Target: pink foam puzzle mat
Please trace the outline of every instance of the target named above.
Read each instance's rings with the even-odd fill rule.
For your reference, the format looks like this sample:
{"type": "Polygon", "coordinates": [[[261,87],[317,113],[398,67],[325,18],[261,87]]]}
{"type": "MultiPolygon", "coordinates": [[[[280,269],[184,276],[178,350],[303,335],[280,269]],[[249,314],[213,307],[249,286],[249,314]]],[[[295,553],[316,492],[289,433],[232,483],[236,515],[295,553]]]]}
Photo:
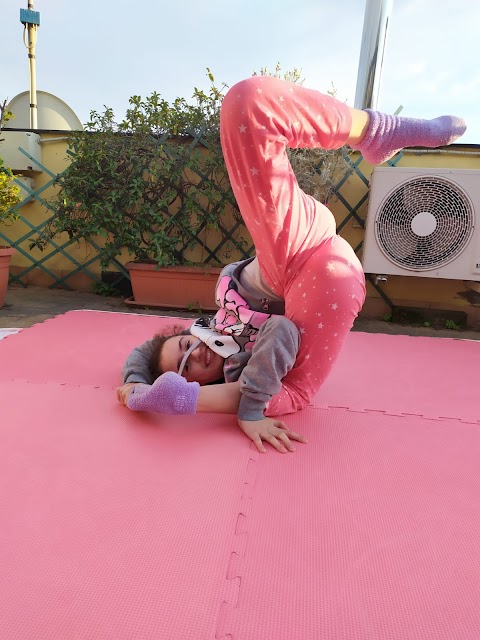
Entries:
{"type": "Polygon", "coordinates": [[[292,454],[258,454],[238,428],[232,415],[166,416],[130,412],[117,403],[114,390],[120,382],[120,367],[131,349],[170,323],[189,324],[188,320],[78,310],[50,320],[0,340],[0,639],[15,640],[478,640],[480,634],[480,406],[477,382],[480,343],[457,340],[351,333],[337,366],[310,408],[285,418],[291,428],[307,435],[309,442],[292,454]]]}

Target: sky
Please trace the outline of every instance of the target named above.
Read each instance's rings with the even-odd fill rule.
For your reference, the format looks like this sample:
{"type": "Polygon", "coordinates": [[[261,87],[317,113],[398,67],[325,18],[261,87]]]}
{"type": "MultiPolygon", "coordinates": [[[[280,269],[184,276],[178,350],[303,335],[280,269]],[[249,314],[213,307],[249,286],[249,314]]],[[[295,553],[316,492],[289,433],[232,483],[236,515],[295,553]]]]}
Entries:
{"type": "MultiPolygon", "coordinates": [[[[168,101],[178,97],[190,98],[194,87],[207,89],[206,67],[210,68],[218,85],[232,85],[264,66],[273,69],[278,61],[284,70],[301,69],[306,86],[326,91],[334,84],[339,98],[353,106],[354,102],[366,0],[177,0],[171,1],[147,0],[106,2],[101,0],[34,0],[34,8],[41,16],[36,53],[38,89],[55,94],[71,107],[83,123],[88,122],[90,111],[103,111],[105,106],[112,108],[118,121],[123,118],[131,95],[147,96],[155,91],[168,101]]],[[[402,104],[402,116],[430,118],[445,114],[461,116],[467,121],[468,129],[461,141],[480,145],[480,2],[476,0],[393,0],[377,109],[392,113],[402,104]]],[[[0,76],[0,100],[10,99],[29,88],[28,58],[23,42],[23,26],[19,20],[20,8],[27,8],[27,0],[0,0],[0,41],[2,45],[2,72],[0,76]]]]}

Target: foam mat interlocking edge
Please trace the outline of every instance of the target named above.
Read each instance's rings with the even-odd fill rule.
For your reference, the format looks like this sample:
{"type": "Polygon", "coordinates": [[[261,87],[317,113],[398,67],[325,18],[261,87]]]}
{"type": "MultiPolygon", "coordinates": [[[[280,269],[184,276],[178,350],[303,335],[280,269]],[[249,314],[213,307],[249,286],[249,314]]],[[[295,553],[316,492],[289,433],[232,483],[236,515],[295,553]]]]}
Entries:
{"type": "Polygon", "coordinates": [[[374,408],[376,409],[357,407],[350,407],[345,405],[341,406],[336,405],[320,406],[309,405],[309,408],[317,410],[317,411],[342,410],[352,413],[369,414],[375,414],[394,417],[415,417],[421,419],[433,421],[450,421],[453,423],[480,425],[480,419],[465,418],[452,416],[440,415],[439,413],[433,412],[429,414],[425,413],[406,412],[384,409],[374,408]]]}
{"type": "Polygon", "coordinates": [[[225,590],[219,608],[215,634],[215,639],[222,640],[232,638],[228,630],[228,621],[229,611],[238,607],[240,593],[242,585],[242,565],[245,561],[248,545],[249,530],[248,528],[249,520],[248,520],[254,497],[254,490],[257,467],[261,455],[251,442],[250,447],[250,456],[247,462],[245,477],[241,494],[239,507],[232,540],[232,548],[230,552],[225,580],[225,590]]]}

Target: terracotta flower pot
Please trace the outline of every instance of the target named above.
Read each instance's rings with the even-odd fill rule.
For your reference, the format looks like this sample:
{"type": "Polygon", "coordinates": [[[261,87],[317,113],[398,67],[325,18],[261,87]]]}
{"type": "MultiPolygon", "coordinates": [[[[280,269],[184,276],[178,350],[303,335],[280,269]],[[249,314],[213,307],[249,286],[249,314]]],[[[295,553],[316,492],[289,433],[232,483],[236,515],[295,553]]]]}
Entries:
{"type": "Polygon", "coordinates": [[[154,264],[131,262],[126,264],[126,268],[129,270],[134,298],[126,300],[127,304],[166,308],[213,311],[218,310],[215,300],[215,288],[221,269],[213,267],[196,267],[180,266],[159,268],[154,264]]]}
{"type": "Polygon", "coordinates": [[[9,277],[9,268],[11,260],[11,256],[15,253],[15,249],[10,247],[0,246],[0,309],[4,304],[4,302],[7,290],[9,277]]]}

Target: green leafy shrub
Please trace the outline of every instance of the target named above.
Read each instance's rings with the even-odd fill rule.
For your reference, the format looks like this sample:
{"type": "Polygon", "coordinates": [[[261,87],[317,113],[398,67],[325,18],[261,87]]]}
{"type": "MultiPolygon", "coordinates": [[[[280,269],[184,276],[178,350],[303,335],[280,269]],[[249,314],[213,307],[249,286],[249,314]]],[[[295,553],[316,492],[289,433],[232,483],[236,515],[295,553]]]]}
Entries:
{"type": "Polygon", "coordinates": [[[455,322],[455,321],[448,319],[446,320],[445,321],[445,328],[451,330],[458,330],[460,329],[460,325],[455,322]]]}
{"type": "Polygon", "coordinates": [[[51,237],[62,232],[88,240],[95,236],[103,236],[105,249],[102,262],[105,267],[125,248],[136,260],[156,262],[160,267],[184,263],[184,252],[195,244],[200,229],[216,228],[226,203],[236,207],[220,149],[219,130],[219,114],[223,93],[215,86],[213,76],[209,73],[211,84],[208,93],[195,89],[193,105],[178,97],[171,105],[155,92],[144,100],[139,96],[133,96],[123,121],[116,124],[112,110],[108,108],[102,113],[92,112],[86,132],[73,132],[70,139],[71,163],[59,180],[60,191],[51,203],[58,213],[33,245],[43,248],[51,237]],[[201,138],[201,144],[194,145],[201,138]]]}
{"type": "MultiPolygon", "coordinates": [[[[11,209],[20,202],[20,189],[13,182],[13,174],[10,168],[6,167],[2,158],[0,156],[0,222],[12,222],[19,216],[11,209]]],[[[6,99],[0,105],[0,133],[5,123],[13,117],[12,113],[6,110],[6,99]]]]}
{"type": "MultiPolygon", "coordinates": [[[[71,163],[58,182],[60,188],[56,197],[50,203],[57,213],[31,245],[43,249],[54,235],[65,232],[70,236],[87,240],[103,236],[104,250],[101,264],[106,267],[125,250],[138,261],[149,261],[164,266],[186,263],[186,254],[198,241],[199,234],[214,229],[225,229],[221,219],[228,214],[238,223],[241,218],[229,181],[220,144],[220,110],[226,86],[217,87],[212,73],[207,70],[210,87],[205,91],[194,88],[192,104],[182,97],[168,103],[156,92],[144,99],[140,96],[132,96],[124,119],[117,124],[112,110],[106,107],[104,113],[92,112],[85,132],[72,132],[70,140],[71,163]]],[[[342,156],[341,152],[300,149],[289,154],[301,188],[325,203],[331,195],[342,156]]],[[[247,242],[237,231],[235,238],[222,236],[222,243],[241,250],[247,242]]],[[[299,71],[282,74],[291,81],[301,81],[299,71]]],[[[217,264],[210,252],[205,261],[217,264]]],[[[273,76],[281,74],[278,64],[273,76]]],[[[265,68],[260,73],[270,73],[265,68]]]]}
{"type": "Polygon", "coordinates": [[[14,221],[18,215],[11,210],[20,200],[20,190],[13,182],[13,175],[11,170],[4,166],[3,158],[0,158],[0,222],[9,222],[14,221]]]}

